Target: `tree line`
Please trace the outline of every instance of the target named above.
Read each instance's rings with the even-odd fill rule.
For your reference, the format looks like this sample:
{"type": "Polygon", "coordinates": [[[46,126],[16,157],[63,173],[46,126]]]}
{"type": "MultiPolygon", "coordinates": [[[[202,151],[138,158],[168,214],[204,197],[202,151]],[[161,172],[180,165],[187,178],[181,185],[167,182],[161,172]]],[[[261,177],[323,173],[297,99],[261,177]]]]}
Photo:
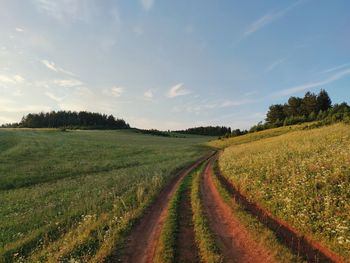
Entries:
{"type": "Polygon", "coordinates": [[[321,125],[329,124],[340,121],[350,122],[350,106],[345,102],[332,105],[331,99],[325,90],[321,90],[318,94],[307,92],[306,93],[303,98],[291,96],[288,100],[286,104],[275,104],[270,106],[266,116],[265,123],[261,122],[251,128],[248,132],[253,132],[273,128],[303,123],[307,122],[318,121],[321,125]]]}
{"type": "Polygon", "coordinates": [[[113,115],[109,115],[98,113],[83,111],[78,112],[72,111],[51,111],[53,112],[43,113],[43,112],[36,114],[31,113],[23,117],[19,123],[9,124],[2,125],[2,127],[37,128],[67,128],[74,129],[78,128],[95,129],[126,129],[130,128],[129,124],[122,119],[115,118],[113,115]]]}
{"type": "Polygon", "coordinates": [[[283,124],[284,121],[288,122],[293,122],[292,118],[301,118],[310,119],[314,120],[320,112],[322,113],[326,111],[332,107],[332,102],[328,94],[325,90],[321,90],[318,94],[307,92],[303,98],[295,97],[290,97],[287,103],[283,104],[275,104],[270,106],[266,118],[266,123],[271,124],[283,124]]]}
{"type": "Polygon", "coordinates": [[[240,136],[245,134],[283,126],[286,126],[308,122],[317,122],[312,126],[317,127],[342,121],[350,124],[350,106],[345,102],[332,105],[331,99],[325,90],[321,90],[318,94],[308,92],[307,91],[303,98],[291,96],[285,104],[275,104],[270,106],[266,116],[265,122],[260,122],[247,130],[234,129],[231,133],[227,133],[223,136],[224,138],[240,136]]]}
{"type": "Polygon", "coordinates": [[[173,131],[177,133],[188,134],[200,135],[213,136],[223,136],[227,134],[231,134],[231,129],[230,127],[220,126],[204,126],[206,127],[200,126],[202,127],[198,127],[190,128],[185,130],[181,130],[175,131],[173,131]]]}

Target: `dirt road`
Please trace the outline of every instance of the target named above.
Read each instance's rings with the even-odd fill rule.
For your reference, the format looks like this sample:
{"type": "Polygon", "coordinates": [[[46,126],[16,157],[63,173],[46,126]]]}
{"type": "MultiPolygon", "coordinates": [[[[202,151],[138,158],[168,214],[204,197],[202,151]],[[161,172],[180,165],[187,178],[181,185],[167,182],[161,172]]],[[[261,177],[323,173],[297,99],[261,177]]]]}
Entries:
{"type": "Polygon", "coordinates": [[[274,262],[271,255],[258,244],[254,242],[247,231],[244,226],[241,225],[239,221],[232,212],[231,208],[221,199],[220,195],[213,182],[212,177],[212,160],[208,164],[205,169],[201,183],[201,188],[203,207],[210,227],[214,233],[217,242],[224,258],[224,262],[255,263],[261,263],[274,262]]]}
{"type": "Polygon", "coordinates": [[[124,252],[121,259],[122,262],[138,263],[153,262],[153,260],[160,234],[166,215],[169,201],[173,195],[182,179],[205,160],[211,156],[207,156],[199,160],[189,167],[181,172],[172,182],[163,189],[155,201],[131,232],[128,239],[124,252]]]}

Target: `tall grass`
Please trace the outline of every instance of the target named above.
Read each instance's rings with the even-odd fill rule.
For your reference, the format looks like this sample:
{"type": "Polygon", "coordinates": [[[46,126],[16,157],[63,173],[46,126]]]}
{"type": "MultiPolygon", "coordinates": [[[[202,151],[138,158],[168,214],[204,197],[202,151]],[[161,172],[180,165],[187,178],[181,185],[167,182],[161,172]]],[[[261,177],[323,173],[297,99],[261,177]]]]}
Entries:
{"type": "Polygon", "coordinates": [[[234,146],[225,149],[219,160],[219,165],[223,175],[252,200],[261,204],[276,216],[285,220],[301,232],[312,236],[317,240],[331,248],[335,252],[346,258],[350,258],[350,169],[350,126],[343,124],[337,124],[329,127],[304,131],[298,131],[280,136],[234,146]]]}
{"type": "Polygon", "coordinates": [[[116,243],[120,241],[122,234],[144,210],[161,189],[175,174],[178,170],[206,153],[208,149],[200,145],[208,139],[202,137],[180,138],[169,138],[143,135],[127,131],[78,131],[60,132],[56,130],[28,130],[0,130],[0,172],[0,259],[11,261],[44,258],[53,258],[85,261],[96,259],[96,263],[113,250],[116,243]]]}
{"type": "Polygon", "coordinates": [[[207,143],[210,146],[216,148],[222,149],[228,147],[228,146],[239,145],[256,141],[263,139],[279,136],[290,132],[302,130],[306,128],[309,124],[304,123],[304,124],[295,125],[269,129],[263,131],[250,133],[236,137],[224,138],[217,140],[213,140],[207,143]]]}
{"type": "Polygon", "coordinates": [[[218,169],[219,169],[216,162],[212,172],[213,176],[212,178],[215,186],[224,202],[231,208],[232,212],[239,221],[249,232],[254,241],[258,244],[263,244],[264,248],[273,256],[274,260],[278,262],[292,263],[305,262],[302,258],[297,255],[293,254],[289,249],[282,245],[273,231],[269,229],[260,222],[257,218],[246,211],[244,207],[241,206],[225,188],[221,183],[217,177],[218,169]]]}

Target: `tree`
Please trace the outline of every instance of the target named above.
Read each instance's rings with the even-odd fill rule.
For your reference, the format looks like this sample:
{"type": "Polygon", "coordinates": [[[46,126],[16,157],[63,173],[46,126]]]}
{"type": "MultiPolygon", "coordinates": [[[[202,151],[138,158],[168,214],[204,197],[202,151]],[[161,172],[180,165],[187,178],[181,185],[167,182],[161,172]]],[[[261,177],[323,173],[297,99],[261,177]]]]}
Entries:
{"type": "Polygon", "coordinates": [[[317,96],[313,93],[309,92],[307,92],[302,100],[301,111],[302,115],[307,116],[308,116],[313,112],[318,113],[319,111],[317,100],[317,96]]]}
{"type": "Polygon", "coordinates": [[[266,117],[266,122],[269,124],[273,124],[277,122],[278,121],[283,121],[286,117],[286,115],[284,111],[284,106],[280,104],[274,104],[276,105],[271,105],[269,108],[269,110],[266,117]]]}
{"type": "Polygon", "coordinates": [[[319,110],[325,111],[329,109],[331,107],[332,103],[332,102],[328,94],[325,90],[322,89],[318,95],[317,98],[317,102],[319,110]]]}
{"type": "Polygon", "coordinates": [[[286,115],[287,113],[288,117],[297,116],[301,115],[301,111],[302,99],[298,97],[290,97],[288,100],[288,104],[286,111],[286,115]]]}

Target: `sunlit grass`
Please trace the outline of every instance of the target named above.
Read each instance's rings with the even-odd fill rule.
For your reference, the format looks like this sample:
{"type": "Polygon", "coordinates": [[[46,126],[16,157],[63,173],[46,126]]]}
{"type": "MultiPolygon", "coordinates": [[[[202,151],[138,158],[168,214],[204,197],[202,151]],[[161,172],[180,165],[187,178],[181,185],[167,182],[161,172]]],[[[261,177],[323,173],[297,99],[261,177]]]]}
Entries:
{"type": "Polygon", "coordinates": [[[246,194],[251,200],[260,203],[274,214],[290,223],[302,233],[311,234],[315,239],[320,241],[345,258],[350,258],[350,133],[350,125],[338,124],[327,127],[304,131],[298,131],[275,137],[229,147],[225,149],[219,160],[219,165],[222,172],[235,186],[246,194]]]}
{"type": "Polygon", "coordinates": [[[55,130],[7,130],[0,130],[0,248],[0,258],[11,260],[27,257],[37,258],[70,259],[76,258],[82,261],[93,260],[97,262],[111,252],[123,231],[130,227],[131,222],[140,215],[146,206],[164,185],[179,169],[203,155],[208,149],[200,145],[208,138],[195,136],[188,138],[171,138],[142,135],[127,131],[76,131],[62,132],[55,130]]]}
{"type": "Polygon", "coordinates": [[[229,146],[238,145],[251,142],[256,141],[263,139],[282,135],[291,132],[301,130],[305,128],[309,125],[312,125],[312,123],[304,123],[304,124],[288,126],[281,127],[277,128],[269,129],[262,131],[250,133],[240,136],[228,138],[224,138],[216,140],[213,140],[207,143],[210,146],[216,148],[222,149],[229,146]]]}

